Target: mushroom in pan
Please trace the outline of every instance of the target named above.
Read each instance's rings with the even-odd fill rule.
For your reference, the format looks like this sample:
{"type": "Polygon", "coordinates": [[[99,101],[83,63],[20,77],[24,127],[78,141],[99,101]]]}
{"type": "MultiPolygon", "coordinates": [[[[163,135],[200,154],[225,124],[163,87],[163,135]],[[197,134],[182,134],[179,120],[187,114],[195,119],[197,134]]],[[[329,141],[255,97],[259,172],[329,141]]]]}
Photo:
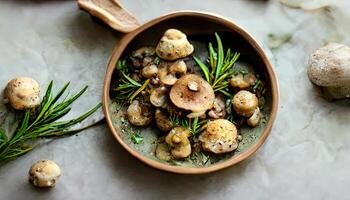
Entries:
{"type": "Polygon", "coordinates": [[[162,111],[161,109],[157,109],[155,112],[155,118],[157,127],[162,131],[167,132],[169,132],[173,127],[173,125],[169,119],[169,117],[166,112],[167,111],[162,111]]]}
{"type": "Polygon", "coordinates": [[[152,64],[150,65],[148,65],[142,68],[141,73],[143,77],[147,78],[151,78],[157,76],[158,71],[158,67],[156,65],[152,64]]]}
{"type": "Polygon", "coordinates": [[[156,48],[156,52],[159,57],[165,60],[176,60],[180,58],[183,58],[193,53],[194,49],[194,48],[189,42],[186,35],[180,31],[176,29],[168,29],[164,34],[160,40],[156,48]]]}
{"type": "Polygon", "coordinates": [[[175,127],[169,132],[165,139],[165,142],[169,145],[171,146],[171,151],[170,151],[173,158],[178,159],[182,159],[188,157],[191,153],[191,146],[190,141],[188,138],[191,134],[189,130],[183,127],[175,127]]]}
{"type": "Polygon", "coordinates": [[[230,82],[230,86],[234,88],[245,89],[249,88],[251,86],[255,84],[256,78],[254,74],[250,73],[246,75],[245,76],[241,74],[236,75],[231,78],[229,84],[230,82]]]}
{"type": "Polygon", "coordinates": [[[260,111],[259,107],[257,107],[254,112],[252,116],[251,117],[247,119],[247,124],[252,127],[254,127],[258,126],[260,121],[262,117],[262,113],[260,111]]]}
{"type": "Polygon", "coordinates": [[[213,105],[215,99],[215,95],[213,90],[209,83],[205,81],[202,77],[194,74],[186,74],[179,79],[173,86],[170,91],[170,98],[172,102],[176,107],[189,111],[193,113],[199,113],[201,114],[206,112],[204,111],[211,109],[213,105]]]}
{"type": "Polygon", "coordinates": [[[32,165],[29,171],[29,180],[34,186],[41,187],[53,187],[57,181],[61,174],[61,171],[58,165],[54,162],[50,160],[40,160],[38,161],[32,165]]]}
{"type": "Polygon", "coordinates": [[[208,122],[206,129],[201,134],[199,137],[199,141],[200,141],[204,150],[212,152],[216,154],[220,154],[230,152],[234,150],[238,147],[237,134],[237,130],[234,124],[231,122],[225,119],[217,119],[212,121],[208,122]]]}
{"type": "Polygon", "coordinates": [[[139,68],[143,66],[144,67],[151,64],[153,62],[153,58],[152,57],[155,53],[155,49],[152,47],[144,46],[146,47],[142,47],[132,52],[130,59],[132,60],[133,65],[135,68],[139,68]]]}
{"type": "Polygon", "coordinates": [[[150,124],[153,118],[152,113],[150,110],[150,106],[145,104],[140,104],[142,103],[138,100],[134,100],[129,106],[127,110],[127,116],[129,121],[132,125],[139,126],[146,126],[150,124]]]}
{"type": "Polygon", "coordinates": [[[350,48],[344,45],[336,43],[331,43],[319,49],[312,53],[309,59],[309,65],[307,73],[309,78],[315,85],[320,86],[323,90],[325,97],[330,100],[335,99],[339,99],[350,98],[350,48]]]}
{"type": "Polygon", "coordinates": [[[232,104],[234,109],[237,113],[239,115],[246,117],[251,117],[254,113],[256,109],[257,107],[258,109],[258,99],[255,94],[245,90],[242,90],[235,94],[232,100],[232,104]]]}
{"type": "Polygon", "coordinates": [[[167,95],[169,91],[169,89],[163,86],[160,87],[153,90],[150,96],[150,100],[151,104],[155,106],[156,107],[161,107],[165,105],[167,101],[168,98],[167,95]]]}
{"type": "Polygon", "coordinates": [[[158,143],[156,147],[155,154],[156,157],[161,160],[167,161],[171,160],[171,155],[170,150],[171,150],[169,145],[167,143],[161,142],[162,143],[158,143]]]}
{"type": "Polygon", "coordinates": [[[225,105],[225,100],[223,96],[222,95],[218,95],[217,97],[216,95],[214,102],[213,107],[208,113],[209,117],[216,119],[220,118],[224,118],[226,114],[225,105]]]}
{"type": "Polygon", "coordinates": [[[186,63],[182,60],[178,60],[169,66],[165,65],[160,67],[159,72],[159,76],[160,82],[164,84],[164,85],[171,86],[175,84],[178,79],[178,76],[181,76],[187,73],[187,68],[186,63]]]}
{"type": "Polygon", "coordinates": [[[41,101],[39,95],[40,91],[40,87],[38,83],[33,79],[26,77],[17,77],[8,82],[4,92],[5,97],[5,101],[8,101],[9,103],[14,109],[19,110],[23,110],[31,108],[34,108],[40,105],[41,101]]]}

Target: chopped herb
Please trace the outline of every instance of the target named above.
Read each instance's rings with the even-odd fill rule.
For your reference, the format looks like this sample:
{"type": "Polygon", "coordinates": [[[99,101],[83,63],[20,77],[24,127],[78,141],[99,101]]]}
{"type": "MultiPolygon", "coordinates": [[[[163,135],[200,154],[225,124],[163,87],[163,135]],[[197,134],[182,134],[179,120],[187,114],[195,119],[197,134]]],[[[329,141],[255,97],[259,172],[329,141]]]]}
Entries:
{"type": "Polygon", "coordinates": [[[134,144],[141,144],[143,142],[144,138],[138,134],[135,134],[131,136],[131,140],[132,140],[134,144]]]}
{"type": "Polygon", "coordinates": [[[157,65],[161,64],[160,63],[160,59],[161,58],[157,57],[154,59],[154,63],[157,65]]]}
{"type": "Polygon", "coordinates": [[[244,76],[248,74],[248,71],[243,69],[238,72],[244,76]]]}

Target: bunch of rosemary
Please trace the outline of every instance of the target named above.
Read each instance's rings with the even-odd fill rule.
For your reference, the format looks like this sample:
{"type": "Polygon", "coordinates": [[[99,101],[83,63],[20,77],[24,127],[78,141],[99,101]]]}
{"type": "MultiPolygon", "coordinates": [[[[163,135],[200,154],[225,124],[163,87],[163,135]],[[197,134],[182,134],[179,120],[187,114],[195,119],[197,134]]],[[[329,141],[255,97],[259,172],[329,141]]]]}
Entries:
{"type": "Polygon", "coordinates": [[[21,113],[21,120],[18,127],[12,136],[8,136],[4,131],[0,129],[0,163],[1,163],[22,155],[32,150],[35,146],[29,146],[28,142],[36,140],[40,138],[72,134],[82,130],[87,127],[76,130],[69,130],[70,127],[81,122],[95,112],[99,108],[101,107],[101,103],[99,103],[85,114],[73,119],[65,121],[56,121],[69,113],[71,109],[70,105],[82,95],[87,90],[87,86],[71,97],[62,101],[59,100],[65,92],[69,85],[68,82],[55,96],[52,92],[53,81],[51,81],[47,89],[40,106],[36,109],[28,109],[21,113]]]}
{"type": "Polygon", "coordinates": [[[212,87],[215,92],[220,92],[227,96],[231,96],[227,90],[228,82],[227,78],[231,78],[230,77],[237,72],[231,68],[240,56],[239,52],[232,53],[230,47],[224,54],[224,50],[220,36],[216,32],[215,34],[217,45],[217,50],[215,50],[211,42],[208,47],[209,52],[209,56],[208,61],[209,67],[201,61],[198,57],[194,56],[193,57],[195,61],[202,71],[206,80],[212,87]]]}
{"type": "Polygon", "coordinates": [[[135,97],[146,88],[150,81],[149,79],[145,80],[142,84],[132,79],[129,75],[129,68],[126,63],[126,59],[122,59],[124,60],[119,60],[117,63],[116,68],[121,76],[119,80],[119,84],[118,85],[115,89],[118,93],[117,99],[122,100],[126,100],[126,99],[130,102],[132,102],[135,97]]]}

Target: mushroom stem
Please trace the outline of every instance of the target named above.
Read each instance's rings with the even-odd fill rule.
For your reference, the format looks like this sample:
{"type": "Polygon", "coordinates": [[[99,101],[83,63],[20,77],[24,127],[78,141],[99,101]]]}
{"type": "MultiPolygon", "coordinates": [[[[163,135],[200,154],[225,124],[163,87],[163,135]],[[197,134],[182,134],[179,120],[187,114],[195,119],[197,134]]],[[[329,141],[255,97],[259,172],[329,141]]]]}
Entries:
{"type": "Polygon", "coordinates": [[[199,90],[198,85],[198,83],[194,81],[189,81],[187,87],[188,85],[189,90],[194,91],[195,91],[195,92],[199,90]]]}

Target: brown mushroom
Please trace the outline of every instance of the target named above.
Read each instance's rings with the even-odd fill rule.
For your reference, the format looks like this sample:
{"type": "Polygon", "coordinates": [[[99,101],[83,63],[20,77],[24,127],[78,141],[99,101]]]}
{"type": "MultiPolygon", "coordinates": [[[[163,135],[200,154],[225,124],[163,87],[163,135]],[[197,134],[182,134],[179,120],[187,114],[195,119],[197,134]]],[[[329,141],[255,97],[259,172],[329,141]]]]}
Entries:
{"type": "Polygon", "coordinates": [[[164,34],[160,40],[156,48],[156,52],[159,57],[165,60],[176,60],[180,58],[183,58],[191,54],[194,50],[194,48],[189,42],[186,35],[180,31],[176,29],[168,29],[164,34]]]}
{"type": "Polygon", "coordinates": [[[249,73],[246,75],[239,74],[234,76],[230,79],[230,86],[234,88],[245,89],[246,89],[253,85],[256,81],[257,80],[254,74],[253,73],[249,73]]]}
{"type": "Polygon", "coordinates": [[[170,151],[171,149],[169,145],[163,142],[162,143],[158,143],[156,147],[155,154],[156,157],[161,160],[167,161],[171,160],[171,155],[170,151]]]}
{"type": "Polygon", "coordinates": [[[216,154],[220,154],[233,151],[234,150],[238,147],[237,136],[237,130],[234,124],[231,122],[225,119],[216,119],[216,120],[208,122],[207,126],[204,132],[202,132],[198,139],[202,143],[202,147],[205,151],[209,151],[214,153],[216,154]]]}
{"type": "Polygon", "coordinates": [[[149,105],[141,104],[139,100],[134,100],[129,106],[127,110],[127,116],[130,123],[135,126],[146,126],[150,124],[153,118],[152,113],[150,110],[150,106],[149,105]]]}
{"type": "Polygon", "coordinates": [[[224,118],[226,114],[225,100],[223,96],[221,95],[219,95],[215,97],[215,101],[214,102],[213,107],[208,113],[208,115],[212,118],[216,119],[220,118],[224,118]]]}
{"type": "Polygon", "coordinates": [[[205,111],[212,108],[215,99],[215,95],[213,90],[209,83],[204,80],[203,78],[198,75],[192,74],[186,74],[179,79],[172,87],[170,93],[170,98],[173,104],[179,108],[196,113],[205,111]]]}
{"type": "Polygon", "coordinates": [[[172,123],[169,119],[169,117],[166,112],[159,109],[157,109],[155,113],[155,118],[157,127],[162,131],[167,132],[168,132],[173,128],[173,124],[172,123]]]}
{"type": "Polygon", "coordinates": [[[149,65],[142,68],[141,73],[143,77],[147,78],[151,78],[157,76],[158,70],[157,66],[153,64],[151,65],[149,65]]]}
{"type": "Polygon", "coordinates": [[[19,110],[23,110],[31,108],[34,108],[40,105],[41,101],[39,95],[40,91],[40,87],[38,83],[33,79],[26,77],[17,77],[8,82],[4,92],[5,100],[9,102],[9,103],[14,109],[19,110]]]}
{"type": "Polygon", "coordinates": [[[169,91],[169,89],[163,86],[160,87],[153,90],[150,96],[150,100],[151,104],[155,106],[156,107],[161,107],[165,105],[167,101],[167,95],[169,91]]]}
{"type": "Polygon", "coordinates": [[[155,53],[155,49],[152,47],[144,46],[146,47],[142,47],[138,49],[137,50],[132,52],[132,57],[142,59],[146,57],[153,56],[155,53]]]}
{"type": "Polygon", "coordinates": [[[175,127],[169,132],[165,139],[166,143],[170,145],[171,147],[171,155],[176,159],[182,159],[188,157],[191,153],[191,146],[190,142],[188,138],[191,134],[189,130],[183,127],[175,127]]]}
{"type": "Polygon", "coordinates": [[[170,86],[175,84],[178,79],[177,76],[181,76],[187,73],[187,68],[186,64],[183,60],[179,60],[169,66],[166,64],[162,66],[161,67],[159,70],[159,78],[161,82],[165,85],[170,86]]]}
{"type": "Polygon", "coordinates": [[[232,100],[232,104],[234,109],[237,113],[238,114],[245,117],[251,117],[255,111],[255,110],[258,106],[258,99],[255,94],[245,90],[242,90],[235,94],[232,100]]]}

